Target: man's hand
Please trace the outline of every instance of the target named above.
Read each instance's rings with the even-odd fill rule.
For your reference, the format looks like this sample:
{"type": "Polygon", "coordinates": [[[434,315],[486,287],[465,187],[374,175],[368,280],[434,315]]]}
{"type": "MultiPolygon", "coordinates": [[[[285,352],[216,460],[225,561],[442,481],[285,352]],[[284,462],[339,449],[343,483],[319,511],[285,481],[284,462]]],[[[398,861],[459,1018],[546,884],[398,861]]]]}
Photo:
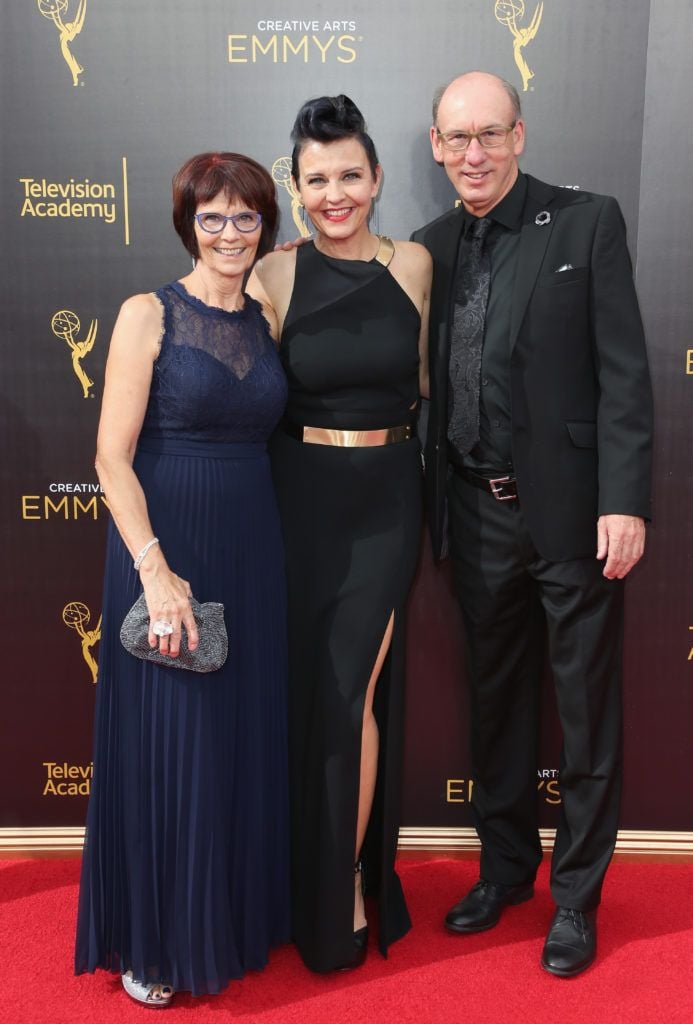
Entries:
{"type": "Polygon", "coordinates": [[[642,517],[612,514],[599,516],[597,527],[597,549],[596,558],[600,560],[607,558],[602,574],[609,579],[623,579],[641,557],[644,551],[645,541],[645,525],[642,517]]]}

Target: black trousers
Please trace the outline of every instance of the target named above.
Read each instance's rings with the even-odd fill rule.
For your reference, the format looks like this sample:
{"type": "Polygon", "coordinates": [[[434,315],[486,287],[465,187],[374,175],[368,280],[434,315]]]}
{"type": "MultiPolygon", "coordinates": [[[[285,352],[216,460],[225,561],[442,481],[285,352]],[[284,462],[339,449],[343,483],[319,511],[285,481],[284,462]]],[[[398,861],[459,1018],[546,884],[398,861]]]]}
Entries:
{"type": "Polygon", "coordinates": [[[555,563],[542,559],[530,541],[519,500],[499,501],[454,472],[448,490],[452,558],[456,589],[466,625],[470,667],[471,709],[470,716],[474,822],[482,844],[481,877],[513,886],[533,879],[541,859],[537,799],[540,692],[546,637],[563,735],[559,782],[562,803],[551,867],[551,890],[556,904],[586,911],[599,905],[602,882],[615,846],[621,784],[622,748],[621,673],[623,621],[623,584],[603,578],[603,563],[591,558],[555,563]]]}

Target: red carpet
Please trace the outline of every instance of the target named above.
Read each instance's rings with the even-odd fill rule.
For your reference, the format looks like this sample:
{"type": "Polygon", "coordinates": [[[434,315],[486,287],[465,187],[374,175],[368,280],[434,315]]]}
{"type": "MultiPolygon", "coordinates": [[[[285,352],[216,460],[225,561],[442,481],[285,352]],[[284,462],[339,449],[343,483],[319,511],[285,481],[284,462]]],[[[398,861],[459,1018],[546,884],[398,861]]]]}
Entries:
{"type": "MultiPolygon", "coordinates": [[[[600,957],[584,975],[568,981],[553,978],[540,969],[538,961],[552,909],[545,865],[540,874],[535,900],[507,911],[498,927],[482,935],[465,937],[446,934],[441,924],[445,911],[476,879],[476,864],[471,861],[402,862],[400,871],[414,921],[413,931],[393,948],[387,962],[373,949],[365,966],[351,973],[315,977],[305,969],[291,946],[274,952],[268,969],[231,985],[221,996],[197,999],[181,994],[163,1018],[168,1024],[237,1021],[247,1024],[353,1024],[372,1021],[381,1024],[661,1024],[693,1024],[693,864],[634,862],[613,864],[607,879],[600,922],[600,957]]],[[[105,1024],[149,1023],[152,1013],[130,1002],[112,975],[72,977],[71,964],[79,861],[73,860],[0,861],[0,1020],[5,1024],[56,1024],[99,1021],[105,1024]]]]}

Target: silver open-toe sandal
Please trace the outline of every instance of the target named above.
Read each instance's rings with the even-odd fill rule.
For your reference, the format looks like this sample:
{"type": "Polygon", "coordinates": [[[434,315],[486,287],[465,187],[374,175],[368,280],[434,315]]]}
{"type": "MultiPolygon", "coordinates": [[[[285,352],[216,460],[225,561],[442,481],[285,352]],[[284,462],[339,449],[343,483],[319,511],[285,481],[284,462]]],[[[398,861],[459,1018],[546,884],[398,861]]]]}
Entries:
{"type": "Polygon", "coordinates": [[[175,990],[169,985],[159,982],[146,984],[135,980],[130,970],[121,975],[122,984],[125,991],[132,999],[144,1005],[155,1008],[164,1008],[170,1005],[175,990]]]}

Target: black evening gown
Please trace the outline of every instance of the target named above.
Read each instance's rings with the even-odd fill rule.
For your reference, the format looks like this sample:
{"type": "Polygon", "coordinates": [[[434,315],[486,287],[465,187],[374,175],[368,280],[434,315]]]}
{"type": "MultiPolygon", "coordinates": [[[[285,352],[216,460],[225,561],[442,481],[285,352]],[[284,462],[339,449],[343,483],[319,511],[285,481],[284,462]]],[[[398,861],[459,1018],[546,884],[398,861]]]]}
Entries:
{"type": "Polygon", "coordinates": [[[131,558],[112,523],[108,535],[95,726],[94,776],[88,811],[77,929],[75,972],[131,969],[138,981],[164,981],[198,995],[219,992],[230,980],[266,965],[269,948],[290,938],[286,705],[286,611],[283,544],[265,442],[286,405],[286,380],[258,304],[246,296],[244,309],[234,314],[204,305],[176,282],[156,292],[164,308],[164,335],[133,467],[145,493],[152,525],[172,569],[190,582],[196,599],[223,602],[230,649],[225,665],[215,673],[201,674],[140,661],[123,650],[118,637],[123,617],[142,589],[131,558]]]}
{"type": "MultiPolygon", "coordinates": [[[[286,548],[289,607],[289,724],[293,935],[306,966],[324,972],[349,962],[353,952],[354,855],[359,787],[361,730],[365,692],[389,618],[394,610],[394,637],[376,689],[374,706],[380,734],[380,753],[374,807],[362,853],[367,893],[379,902],[379,943],[382,953],[411,926],[404,896],[394,866],[398,834],[404,685],[404,609],[417,561],[421,531],[421,456],[417,439],[376,447],[336,447],[304,443],[279,428],[270,448],[286,548]]],[[[379,263],[326,258],[309,242],[298,249],[294,287],[279,349],[289,382],[287,420],[295,425],[347,429],[374,429],[411,423],[418,396],[418,360],[419,312],[388,270],[379,263]]]]}

